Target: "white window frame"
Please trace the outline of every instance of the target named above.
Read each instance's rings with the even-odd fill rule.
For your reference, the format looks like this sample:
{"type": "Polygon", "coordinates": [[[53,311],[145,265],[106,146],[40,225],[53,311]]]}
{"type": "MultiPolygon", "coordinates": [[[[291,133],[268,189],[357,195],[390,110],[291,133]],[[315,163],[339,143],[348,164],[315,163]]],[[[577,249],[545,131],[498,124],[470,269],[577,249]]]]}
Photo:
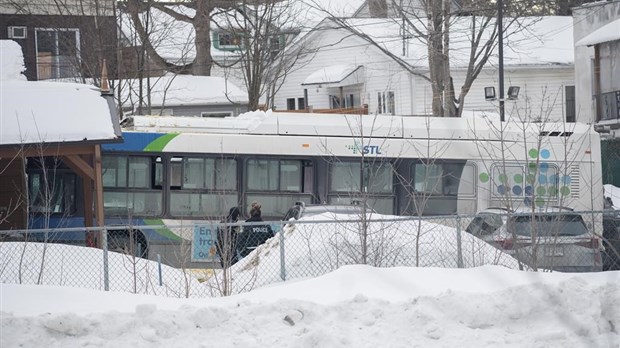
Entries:
{"type": "Polygon", "coordinates": [[[9,26],[8,29],[8,38],[15,39],[26,39],[27,37],[27,27],[25,26],[9,26]],[[15,35],[15,30],[23,30],[23,35],[15,35]]]}
{"type": "MultiPolygon", "coordinates": [[[[37,78],[38,80],[40,75],[39,66],[39,60],[38,55],[39,51],[38,44],[38,32],[45,31],[59,32],[60,31],[71,31],[75,32],[76,36],[76,52],[81,52],[80,41],[80,28],[55,28],[35,27],[34,32],[35,38],[35,52],[36,60],[37,78]]],[[[56,76],[60,76],[60,65],[57,61],[53,65],[57,68],[56,76]]],[[[78,65],[81,65],[81,55],[77,53],[77,59],[78,65]]],[[[58,50],[58,37],[56,34],[56,50],[58,50]]],[[[58,57],[58,52],[55,53],[54,57],[58,57]]]]}

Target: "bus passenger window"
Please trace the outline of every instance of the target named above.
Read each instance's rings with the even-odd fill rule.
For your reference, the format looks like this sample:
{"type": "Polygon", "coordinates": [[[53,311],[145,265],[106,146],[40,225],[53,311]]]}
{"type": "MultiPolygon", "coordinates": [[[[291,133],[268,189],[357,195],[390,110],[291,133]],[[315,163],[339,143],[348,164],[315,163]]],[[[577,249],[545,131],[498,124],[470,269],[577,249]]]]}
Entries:
{"type": "Polygon", "coordinates": [[[146,157],[129,157],[129,161],[128,166],[129,169],[128,174],[128,187],[139,188],[151,188],[150,182],[151,178],[150,171],[150,158],[146,157]]]}
{"type": "Polygon", "coordinates": [[[182,176],[183,164],[183,157],[172,157],[170,165],[171,169],[170,188],[176,189],[180,189],[182,185],[182,181],[183,175],[182,176]]]}
{"type": "Polygon", "coordinates": [[[280,168],[280,187],[282,191],[290,191],[299,192],[301,189],[300,185],[301,183],[301,161],[281,161],[280,168]]]}

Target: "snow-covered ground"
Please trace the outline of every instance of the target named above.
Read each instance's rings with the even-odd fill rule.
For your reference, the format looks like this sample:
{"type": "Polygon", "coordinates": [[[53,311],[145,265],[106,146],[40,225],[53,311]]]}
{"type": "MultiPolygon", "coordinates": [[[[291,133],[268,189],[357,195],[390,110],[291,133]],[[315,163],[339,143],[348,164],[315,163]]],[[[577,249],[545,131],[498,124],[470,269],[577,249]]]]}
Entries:
{"type": "MultiPolygon", "coordinates": [[[[57,245],[47,245],[45,272],[39,272],[42,258],[35,256],[40,244],[32,243],[24,249],[22,243],[0,243],[0,347],[7,347],[279,347],[587,347],[619,347],[620,340],[620,271],[579,274],[516,271],[513,259],[485,249],[486,245],[463,233],[464,269],[456,269],[455,252],[446,247],[457,236],[454,229],[430,223],[419,224],[420,229],[398,227],[397,222],[390,222],[390,229],[380,225],[371,226],[371,231],[388,230],[390,235],[372,234],[398,244],[407,244],[406,234],[420,234],[419,254],[433,257],[421,258],[423,267],[391,267],[372,258],[382,268],[365,265],[347,265],[355,255],[343,252],[355,241],[347,231],[352,227],[343,222],[330,230],[323,224],[287,226],[284,232],[284,241],[290,247],[297,237],[303,239],[308,252],[316,254],[321,250],[327,258],[307,258],[308,253],[286,254],[291,280],[283,282],[278,279],[279,272],[265,272],[279,264],[279,237],[274,238],[231,269],[234,278],[249,273],[254,274],[254,290],[232,296],[188,299],[129,293],[136,284],[147,285],[148,294],[183,294],[185,284],[190,283],[191,295],[202,287],[209,288],[209,282],[199,283],[173,268],[163,287],[156,285],[155,267],[147,262],[138,264],[140,272],[136,272],[130,258],[116,253],[109,253],[110,278],[126,280],[111,283],[117,291],[101,292],[101,250],[57,245]],[[35,281],[40,275],[44,285],[14,284],[35,281]],[[335,249],[340,249],[340,264],[334,263],[335,249]],[[92,265],[85,265],[85,260],[94,260],[92,265]],[[88,289],[83,282],[92,282],[88,289]]],[[[386,243],[383,250],[400,250],[402,254],[411,256],[411,250],[395,249],[386,243]]],[[[315,218],[325,220],[324,214],[315,218]]]]}
{"type": "Polygon", "coordinates": [[[343,267],[321,277],[276,285],[229,297],[206,299],[179,299],[66,287],[0,284],[1,316],[0,346],[5,347],[273,347],[568,347],[620,347],[620,272],[577,274],[523,272],[499,266],[484,266],[468,269],[417,268],[408,267],[387,268],[353,265],[343,267]]]}

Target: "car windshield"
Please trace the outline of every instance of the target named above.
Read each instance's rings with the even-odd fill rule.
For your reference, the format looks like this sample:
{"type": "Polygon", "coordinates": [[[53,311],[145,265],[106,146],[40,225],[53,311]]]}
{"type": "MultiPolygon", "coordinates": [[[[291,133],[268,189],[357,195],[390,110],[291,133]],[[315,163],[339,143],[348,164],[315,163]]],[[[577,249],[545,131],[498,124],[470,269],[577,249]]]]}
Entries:
{"type": "Polygon", "coordinates": [[[560,215],[536,215],[533,224],[531,215],[523,216],[513,216],[511,219],[514,230],[517,235],[530,236],[532,229],[535,229],[537,235],[542,237],[549,236],[577,236],[585,234],[588,232],[587,228],[581,216],[573,214],[564,214],[560,215]]]}
{"type": "Polygon", "coordinates": [[[486,235],[494,233],[499,227],[503,224],[501,216],[494,214],[483,214],[485,213],[477,215],[468,226],[466,230],[468,232],[475,235],[486,235]]]}

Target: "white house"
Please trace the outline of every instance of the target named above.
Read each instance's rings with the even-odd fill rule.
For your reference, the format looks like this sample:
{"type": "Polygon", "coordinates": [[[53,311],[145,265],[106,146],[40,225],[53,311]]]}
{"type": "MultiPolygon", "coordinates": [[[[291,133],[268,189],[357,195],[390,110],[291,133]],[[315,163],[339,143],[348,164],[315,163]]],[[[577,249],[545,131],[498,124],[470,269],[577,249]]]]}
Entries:
{"type": "Polygon", "coordinates": [[[591,3],[574,9],[573,14],[574,19],[575,61],[576,99],[577,119],[583,122],[596,123],[597,128],[605,134],[620,138],[620,1],[591,3]]]}
{"type": "MultiPolygon", "coordinates": [[[[311,33],[302,39],[318,47],[314,55],[291,72],[276,97],[276,110],[303,109],[307,107],[314,110],[368,105],[369,113],[411,115],[429,115],[432,108],[432,96],[430,83],[422,76],[428,76],[428,47],[413,35],[403,36],[402,22],[387,18],[346,18],[349,27],[379,43],[380,49],[364,40],[349,29],[335,24],[332,20],[326,19],[311,33]],[[401,64],[407,64],[415,69],[413,74],[406,71],[401,64]]],[[[565,120],[574,121],[573,21],[571,17],[523,18],[528,25],[525,29],[506,35],[504,52],[505,86],[520,86],[519,100],[506,102],[506,114],[529,119],[565,120]]],[[[451,41],[451,66],[457,94],[465,76],[465,71],[470,45],[467,33],[471,21],[470,17],[459,17],[452,28],[451,41]]],[[[498,87],[497,56],[491,58],[474,83],[465,100],[465,110],[497,111],[498,105],[485,99],[484,87],[498,87]]]]}

